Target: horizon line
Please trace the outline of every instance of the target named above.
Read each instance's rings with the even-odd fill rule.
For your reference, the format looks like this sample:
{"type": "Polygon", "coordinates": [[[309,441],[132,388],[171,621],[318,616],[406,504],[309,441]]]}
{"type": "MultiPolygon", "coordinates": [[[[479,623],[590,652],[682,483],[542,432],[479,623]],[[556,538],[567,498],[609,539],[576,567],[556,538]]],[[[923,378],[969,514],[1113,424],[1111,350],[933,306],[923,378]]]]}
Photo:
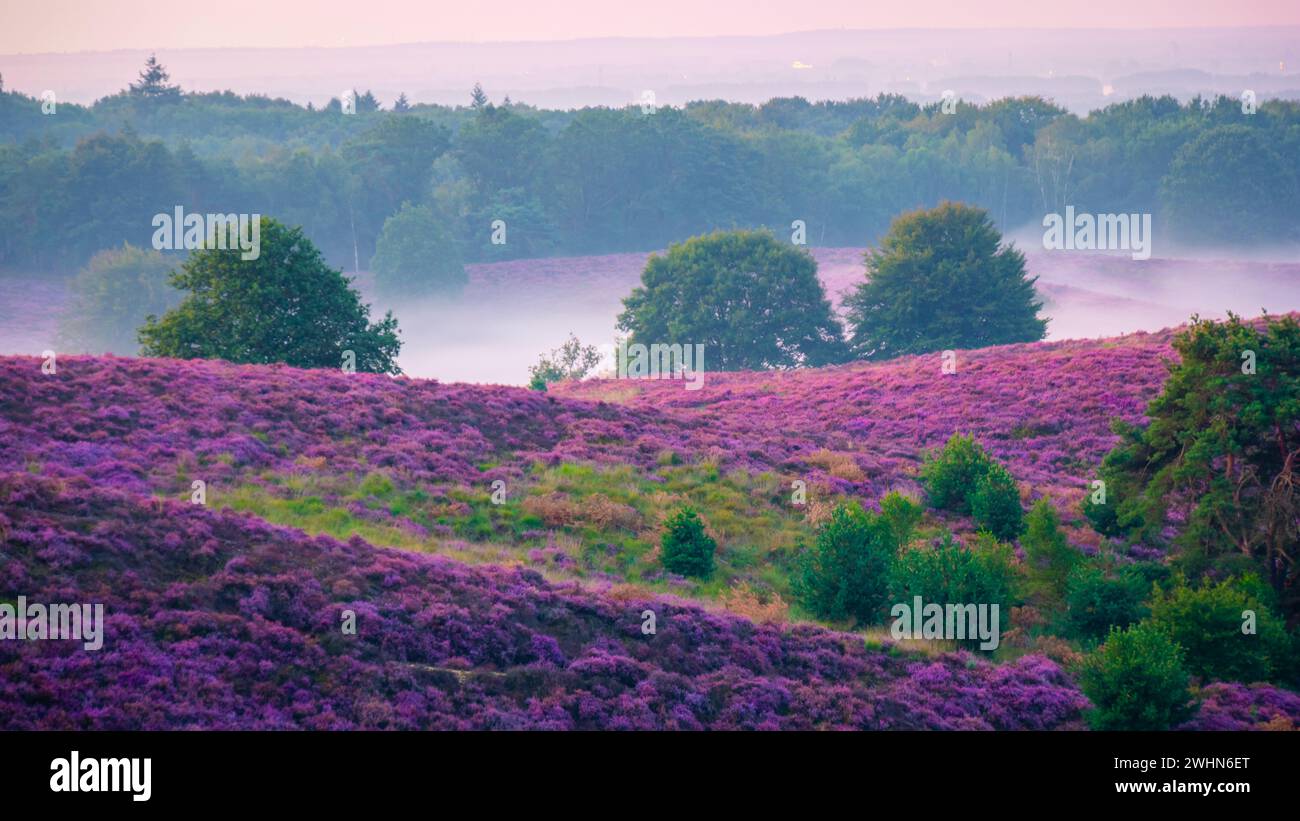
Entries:
{"type": "Polygon", "coordinates": [[[142,46],[131,46],[107,49],[84,49],[69,51],[11,52],[0,53],[0,57],[22,57],[108,55],[119,53],[174,52],[353,50],[384,48],[406,48],[428,46],[535,46],[606,42],[642,42],[769,39],[802,35],[843,34],[1006,32],[1132,33],[1155,32],[1224,32],[1270,30],[1275,31],[1300,30],[1300,24],[1258,24],[1229,26],[1179,25],[1134,27],[1114,26],[1071,27],[1029,26],[904,27],[872,28],[821,28],[761,34],[698,34],[633,36],[625,35],[600,35],[581,37],[526,40],[424,40],[362,44],[316,45],[142,46]]]}

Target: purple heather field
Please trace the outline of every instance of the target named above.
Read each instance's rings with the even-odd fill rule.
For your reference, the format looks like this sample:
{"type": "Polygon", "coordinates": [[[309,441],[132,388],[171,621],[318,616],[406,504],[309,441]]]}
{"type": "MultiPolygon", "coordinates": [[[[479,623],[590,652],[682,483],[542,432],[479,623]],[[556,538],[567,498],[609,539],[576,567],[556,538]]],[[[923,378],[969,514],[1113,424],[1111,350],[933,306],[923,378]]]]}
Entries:
{"type": "MultiPolygon", "coordinates": [[[[1109,418],[1137,419],[1162,382],[1171,334],[1164,332],[1097,341],[1048,342],[963,352],[959,374],[937,379],[929,356],[784,373],[711,374],[700,392],[599,380],[559,386],[550,393],[285,367],[107,357],[60,357],[57,378],[42,373],[39,357],[0,358],[0,591],[22,591],[30,601],[103,602],[107,616],[103,650],[89,654],[70,642],[0,642],[0,727],[105,729],[218,728],[455,728],[1082,729],[1087,700],[1065,667],[1035,652],[998,665],[963,652],[925,655],[807,623],[759,623],[677,598],[552,580],[526,567],[475,565],[272,525],[251,514],[192,505],[174,492],[177,473],[199,468],[215,487],[273,472],[303,476],[381,470],[399,484],[439,492],[499,478],[518,478],[534,464],[587,463],[630,466],[638,475],[653,476],[666,451],[753,470],[807,472],[842,494],[871,500],[892,487],[912,487],[919,454],[959,429],[973,432],[1034,496],[1049,493],[1064,504],[1081,496],[1089,471],[1113,443],[1109,418]],[[811,454],[829,449],[850,456],[857,471],[827,470],[811,454]],[[658,634],[643,635],[641,613],[651,607],[657,613],[658,634]],[[337,629],[345,609],[359,617],[355,637],[337,629]]],[[[1187,729],[1240,729],[1300,721],[1300,697],[1272,686],[1209,682],[1187,729]]]]}

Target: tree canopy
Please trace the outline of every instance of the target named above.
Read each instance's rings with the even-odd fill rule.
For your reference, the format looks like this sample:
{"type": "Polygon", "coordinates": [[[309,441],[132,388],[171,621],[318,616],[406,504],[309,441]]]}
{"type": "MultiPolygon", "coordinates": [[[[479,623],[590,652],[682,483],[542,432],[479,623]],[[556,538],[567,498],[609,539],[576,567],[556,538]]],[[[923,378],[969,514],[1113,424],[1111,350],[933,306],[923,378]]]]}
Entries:
{"type": "Polygon", "coordinates": [[[1037,301],[1033,285],[1036,279],[1026,276],[1024,255],[1012,247],[1001,245],[1001,236],[984,209],[947,201],[935,208],[914,211],[898,217],[879,246],[866,253],[867,279],[845,301],[852,330],[851,343],[856,354],[871,360],[957,348],[970,348],[1040,340],[1045,336],[1047,321],[1037,315],[1042,303],[1037,301]]]}
{"type": "Polygon", "coordinates": [[[340,368],[353,364],[357,372],[400,373],[395,361],[401,345],[396,320],[389,311],[380,322],[369,321],[369,309],[342,273],[326,265],[318,251],[299,228],[289,228],[265,216],[260,223],[260,253],[256,260],[242,260],[240,250],[203,249],[194,252],[171,278],[171,285],[187,293],[180,305],[159,318],[149,317],[139,334],[145,356],[222,359],[239,363],[282,363],[302,368],[340,368]]]}
{"type": "Polygon", "coordinates": [[[468,280],[459,250],[441,218],[428,206],[416,206],[406,203],[395,215],[386,220],[371,264],[378,293],[385,297],[460,294],[468,280]]]}
{"type": "Polygon", "coordinates": [[[703,344],[711,370],[758,369],[824,365],[844,360],[846,352],[841,329],[816,273],[816,263],[807,251],[780,242],[768,231],[729,231],[700,236],[671,246],[665,255],[651,255],[642,274],[642,283],[624,301],[625,309],[619,318],[619,327],[631,334],[627,344],[703,344]]]}
{"type": "Polygon", "coordinates": [[[1196,318],[1172,343],[1179,360],[1171,363],[1163,391],[1148,407],[1146,428],[1116,422],[1121,441],[1105,458],[1100,472],[1106,488],[1105,503],[1086,503],[1085,513],[1103,533],[1161,543],[1171,523],[1182,526],[1175,542],[1182,565],[1193,574],[1257,569],[1280,596],[1288,613],[1300,612],[1300,566],[1297,562],[1300,539],[1300,464],[1300,324],[1292,317],[1266,319],[1256,326],[1231,315],[1224,323],[1196,318]]]}

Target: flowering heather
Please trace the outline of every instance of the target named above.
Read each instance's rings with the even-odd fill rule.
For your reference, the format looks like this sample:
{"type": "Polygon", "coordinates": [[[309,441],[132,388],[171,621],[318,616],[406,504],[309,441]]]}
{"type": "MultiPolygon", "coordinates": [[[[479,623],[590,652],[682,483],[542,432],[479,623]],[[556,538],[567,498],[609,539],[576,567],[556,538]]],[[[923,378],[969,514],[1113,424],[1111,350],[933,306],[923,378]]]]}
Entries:
{"type": "Polygon", "coordinates": [[[686,392],[677,381],[602,380],[562,384],[546,395],[515,388],[445,385],[433,381],[197,361],[60,357],[58,375],[43,375],[38,358],[0,358],[0,468],[25,469],[34,462],[46,476],[79,475],[156,489],[180,467],[202,465],[208,480],[326,460],[332,473],[383,468],[413,482],[470,483],[517,475],[535,460],[550,464],[568,460],[631,464],[652,472],[657,455],[669,450],[688,460],[708,457],[724,465],[823,479],[838,490],[872,498],[911,479],[923,449],[938,446],[955,431],[970,432],[1036,491],[1077,500],[1114,438],[1108,428],[1112,416],[1137,422],[1164,380],[1169,334],[1163,333],[1099,342],[1042,343],[958,352],[958,373],[943,377],[937,355],[793,372],[709,374],[701,390],[686,392]],[[827,468],[826,450],[852,462],[848,471],[827,468]],[[475,467],[487,461],[498,466],[484,473],[475,467]]]}
{"type": "Polygon", "coordinates": [[[555,393],[574,398],[617,398],[633,409],[656,409],[692,426],[695,447],[721,455],[740,454],[795,471],[813,464],[820,449],[849,454],[856,464],[864,480],[838,479],[832,483],[873,499],[913,474],[923,450],[939,446],[954,432],[970,433],[1007,466],[1018,480],[1059,499],[1078,500],[1101,459],[1117,440],[1109,428],[1112,417],[1141,422],[1146,404],[1158,393],[1167,373],[1162,360],[1170,356],[1170,331],[1107,340],[1034,343],[957,352],[957,373],[943,376],[939,354],[906,357],[881,363],[858,363],[839,367],[778,372],[708,373],[702,389],[688,392],[675,380],[597,380],[556,385],[555,393]]]}
{"type": "MultiPolygon", "coordinates": [[[[429,491],[529,476],[534,463],[615,465],[637,481],[662,477],[671,461],[706,462],[808,477],[867,500],[912,479],[922,449],[941,444],[953,430],[970,431],[1030,489],[1076,500],[1113,438],[1106,426],[1113,415],[1136,421],[1164,377],[1169,333],[1095,342],[1038,343],[960,353],[958,374],[942,377],[935,356],[797,372],[710,374],[702,391],[682,392],[679,383],[609,381],[563,385],[554,393],[222,362],[59,357],[57,374],[45,375],[34,357],[0,357],[0,600],[101,602],[107,615],[103,649],[92,653],[71,642],[0,641],[0,728],[851,728],[1004,729],[1080,727],[1087,701],[1057,664],[1035,654],[998,667],[963,654],[922,657],[868,649],[861,638],[808,625],[760,624],[645,593],[629,596],[552,583],[521,567],[477,566],[274,526],[250,514],[186,504],[182,475],[227,488],[271,473],[357,480],[378,472],[400,486],[429,491]],[[643,635],[641,612],[655,610],[658,633],[643,635]],[[344,610],[357,615],[357,636],[341,632],[344,610]]],[[[1296,695],[1272,687],[1211,684],[1191,728],[1279,726],[1300,720],[1296,695]]],[[[573,516],[612,516],[638,528],[639,512],[605,498],[603,507],[574,507],[573,516]]],[[[564,496],[542,498],[566,516],[564,496]]]]}
{"type": "Polygon", "coordinates": [[[1201,693],[1201,704],[1197,716],[1179,728],[1186,730],[1300,730],[1300,695],[1265,684],[1215,683],[1205,687],[1201,693]]]}
{"type": "Polygon", "coordinates": [[[524,389],[444,385],[431,380],[390,379],[382,376],[210,362],[60,356],[56,375],[42,374],[40,358],[0,357],[0,469],[35,469],[48,476],[84,476],[144,491],[161,488],[178,469],[202,466],[208,481],[269,469],[326,463],[331,473],[384,469],[413,482],[467,483],[512,474],[534,458],[555,461],[571,457],[613,461],[648,461],[654,452],[643,453],[635,432],[641,428],[671,427],[651,413],[584,401],[565,401],[524,389]],[[505,456],[511,463],[495,472],[481,473],[475,465],[505,456]]]}
{"type": "Polygon", "coordinates": [[[0,642],[0,729],[344,728],[729,729],[1075,729],[1088,703],[1053,663],[1037,655],[998,668],[959,654],[918,662],[867,649],[859,638],[809,626],[781,629],[662,600],[616,601],[575,587],[554,587],[529,570],[493,567],[469,568],[446,559],[376,548],[357,538],[346,543],[267,525],[253,517],[100,489],[84,479],[58,481],[12,473],[0,477],[0,532],[4,535],[0,590],[40,601],[102,601],[106,615],[103,649],[92,654],[65,640],[0,642]],[[643,635],[641,612],[649,607],[657,614],[657,633],[643,635]],[[341,630],[346,610],[356,613],[356,635],[341,630]]]}

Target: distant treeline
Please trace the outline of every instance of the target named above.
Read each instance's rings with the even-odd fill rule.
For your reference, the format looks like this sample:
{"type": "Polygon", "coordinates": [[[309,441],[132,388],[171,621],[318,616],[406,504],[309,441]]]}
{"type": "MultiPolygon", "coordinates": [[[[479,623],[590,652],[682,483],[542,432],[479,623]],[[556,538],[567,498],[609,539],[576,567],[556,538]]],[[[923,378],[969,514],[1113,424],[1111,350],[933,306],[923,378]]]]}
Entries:
{"type": "Polygon", "coordinates": [[[65,271],[79,268],[94,252],[122,244],[150,245],[153,215],[173,211],[266,214],[303,229],[335,265],[367,267],[385,221],[406,201],[434,208],[466,261],[655,249],[713,229],[767,226],[788,237],[794,220],[803,220],[809,245],[874,244],[897,214],[948,199],[980,205],[1007,231],[1069,206],[1090,213],[1152,213],[1157,250],[1166,242],[1250,245],[1300,240],[1300,103],[1268,100],[1250,111],[1237,99],[1140,98],[1079,117],[1037,97],[1006,99],[983,105],[919,105],[897,96],[813,104],[801,98],[777,98],[759,106],[710,100],[671,107],[543,111],[516,103],[491,104],[480,94],[464,107],[400,105],[388,111],[367,92],[347,115],[337,99],[319,110],[269,98],[228,93],[141,93],[136,87],[87,107],[58,103],[53,114],[42,114],[42,99],[0,92],[0,269],[65,271]],[[505,222],[505,244],[491,243],[496,219],[505,222]]]}

